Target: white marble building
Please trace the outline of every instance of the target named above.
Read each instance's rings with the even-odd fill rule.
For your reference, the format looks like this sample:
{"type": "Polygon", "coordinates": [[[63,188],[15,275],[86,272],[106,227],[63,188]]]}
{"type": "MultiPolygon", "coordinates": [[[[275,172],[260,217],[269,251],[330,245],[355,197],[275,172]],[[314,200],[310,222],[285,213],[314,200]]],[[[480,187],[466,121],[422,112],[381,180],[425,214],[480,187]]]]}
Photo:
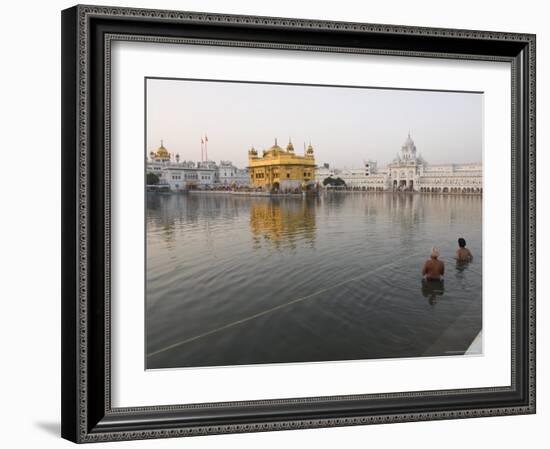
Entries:
{"type": "Polygon", "coordinates": [[[233,165],[232,161],[223,161],[223,159],[217,167],[218,178],[218,182],[222,185],[227,186],[234,186],[247,185],[249,182],[247,169],[240,169],[233,165]]]}
{"type": "Polygon", "coordinates": [[[161,141],[161,145],[156,152],[151,152],[147,161],[147,173],[155,173],[159,178],[159,186],[166,186],[173,191],[179,191],[191,189],[201,189],[222,186],[242,185],[248,183],[248,174],[246,169],[239,169],[233,165],[230,161],[221,161],[219,166],[213,161],[180,161],[180,155],[168,152],[161,141]]]}
{"type": "Polygon", "coordinates": [[[324,164],[321,166],[317,166],[315,169],[315,182],[321,185],[325,179],[330,177],[337,178],[338,176],[337,174],[338,170],[334,170],[336,169],[330,167],[329,164],[324,164]]]}
{"type": "Polygon", "coordinates": [[[365,161],[362,167],[349,169],[331,169],[325,166],[317,168],[316,179],[322,186],[322,181],[328,177],[339,177],[345,181],[348,188],[372,191],[399,191],[420,192],[481,194],[483,190],[482,163],[452,164],[430,165],[417,152],[416,146],[409,134],[401,149],[392,162],[383,168],[378,169],[376,161],[365,161]]]}

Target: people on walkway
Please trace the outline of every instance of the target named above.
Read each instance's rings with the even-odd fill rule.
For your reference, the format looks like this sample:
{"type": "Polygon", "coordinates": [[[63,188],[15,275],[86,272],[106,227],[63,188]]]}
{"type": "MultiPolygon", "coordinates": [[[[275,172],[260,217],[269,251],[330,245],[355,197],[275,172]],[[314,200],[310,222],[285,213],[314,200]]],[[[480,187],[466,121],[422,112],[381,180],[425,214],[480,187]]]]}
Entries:
{"type": "Polygon", "coordinates": [[[423,277],[427,280],[435,280],[440,281],[444,273],[444,264],[439,258],[440,254],[438,248],[434,246],[431,251],[430,257],[424,264],[422,269],[422,273],[423,277]]]}

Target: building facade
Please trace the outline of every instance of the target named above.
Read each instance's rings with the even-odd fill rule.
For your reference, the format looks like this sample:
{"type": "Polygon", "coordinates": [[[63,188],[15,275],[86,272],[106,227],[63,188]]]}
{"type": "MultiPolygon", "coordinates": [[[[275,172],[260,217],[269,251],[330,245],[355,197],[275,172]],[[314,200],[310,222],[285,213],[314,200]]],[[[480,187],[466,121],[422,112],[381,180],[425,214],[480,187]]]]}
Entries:
{"type": "Polygon", "coordinates": [[[233,165],[232,161],[225,161],[221,160],[217,168],[218,177],[218,181],[221,185],[228,186],[239,186],[248,184],[248,173],[247,169],[240,169],[233,165]]]}
{"type": "Polygon", "coordinates": [[[161,145],[155,152],[151,152],[147,161],[147,173],[154,173],[159,177],[159,186],[166,186],[173,191],[180,191],[194,189],[202,189],[211,188],[219,186],[236,186],[243,185],[248,183],[248,175],[246,169],[239,169],[233,165],[230,161],[221,161],[219,165],[212,161],[199,161],[199,162],[180,160],[179,154],[170,153],[164,146],[161,140],[161,145]]]}
{"type": "Polygon", "coordinates": [[[314,150],[310,143],[305,150],[304,155],[299,155],[295,154],[293,145],[290,139],[286,149],[281,148],[277,143],[276,138],[274,145],[268,149],[263,151],[262,157],[258,156],[257,150],[253,147],[248,151],[248,173],[250,185],[270,190],[284,191],[302,188],[315,183],[315,167],[314,150]]]}
{"type": "Polygon", "coordinates": [[[481,163],[452,164],[430,165],[418,154],[414,142],[409,134],[400,151],[393,160],[386,167],[379,169],[375,161],[365,161],[362,167],[351,169],[330,169],[326,167],[320,168],[316,173],[316,179],[321,183],[327,176],[343,179],[348,188],[372,191],[426,192],[437,193],[458,193],[479,194],[483,193],[483,171],[481,163]]]}

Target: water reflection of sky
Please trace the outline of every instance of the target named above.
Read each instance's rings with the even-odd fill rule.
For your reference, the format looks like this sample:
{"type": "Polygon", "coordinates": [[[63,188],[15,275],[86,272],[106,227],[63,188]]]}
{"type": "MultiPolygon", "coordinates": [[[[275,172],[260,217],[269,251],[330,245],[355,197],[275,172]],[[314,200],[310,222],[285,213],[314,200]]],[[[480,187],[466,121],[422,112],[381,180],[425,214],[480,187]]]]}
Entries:
{"type": "Polygon", "coordinates": [[[147,198],[147,309],[146,324],[148,367],[196,366],[356,359],[456,354],[464,352],[481,328],[481,198],[476,196],[336,193],[312,198],[268,198],[213,194],[149,194],[147,198]],[[445,282],[439,286],[422,284],[420,272],[433,244],[438,246],[446,266],[445,282]],[[474,261],[467,266],[459,265],[453,260],[457,237],[464,237],[474,255],[474,261]]]}

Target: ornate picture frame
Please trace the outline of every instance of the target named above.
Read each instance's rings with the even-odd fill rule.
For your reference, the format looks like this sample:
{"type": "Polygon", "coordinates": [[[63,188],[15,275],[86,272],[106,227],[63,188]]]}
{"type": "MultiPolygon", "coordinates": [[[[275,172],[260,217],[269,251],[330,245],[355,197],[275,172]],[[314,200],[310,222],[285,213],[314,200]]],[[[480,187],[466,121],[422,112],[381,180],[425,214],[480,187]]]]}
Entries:
{"type": "Polygon", "coordinates": [[[77,443],[339,426],[535,413],[535,36],[528,34],[325,21],[79,5],[62,11],[62,437],[77,443]],[[511,67],[511,182],[512,252],[510,385],[473,388],[271,399],[125,407],[112,407],[111,348],[112,326],[111,279],[111,181],[111,45],[119,41],[165,44],[185,44],[264,49],[289,50],[480,61],[502,61],[511,67]]]}

